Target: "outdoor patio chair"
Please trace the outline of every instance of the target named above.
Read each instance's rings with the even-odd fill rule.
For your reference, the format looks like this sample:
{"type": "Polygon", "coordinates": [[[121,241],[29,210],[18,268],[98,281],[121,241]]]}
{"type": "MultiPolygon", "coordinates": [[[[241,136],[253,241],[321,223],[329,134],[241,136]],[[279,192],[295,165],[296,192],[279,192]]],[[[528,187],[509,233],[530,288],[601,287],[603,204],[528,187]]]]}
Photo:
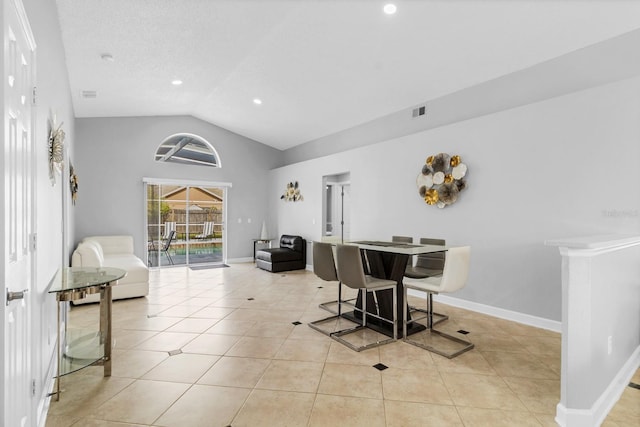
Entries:
{"type": "Polygon", "coordinates": [[[171,231],[176,231],[176,222],[165,222],[164,225],[164,232],[162,237],[163,241],[169,239],[169,234],[170,236],[171,231]]]}
{"type": "Polygon", "coordinates": [[[195,238],[200,239],[204,239],[214,234],[214,222],[204,222],[203,229],[202,233],[195,236],[195,238]]]}
{"type": "Polygon", "coordinates": [[[169,252],[170,247],[171,243],[174,238],[176,234],[176,230],[172,230],[169,232],[169,236],[167,240],[165,241],[163,246],[161,250],[164,252],[171,265],[173,265],[174,264],[169,252]]]}

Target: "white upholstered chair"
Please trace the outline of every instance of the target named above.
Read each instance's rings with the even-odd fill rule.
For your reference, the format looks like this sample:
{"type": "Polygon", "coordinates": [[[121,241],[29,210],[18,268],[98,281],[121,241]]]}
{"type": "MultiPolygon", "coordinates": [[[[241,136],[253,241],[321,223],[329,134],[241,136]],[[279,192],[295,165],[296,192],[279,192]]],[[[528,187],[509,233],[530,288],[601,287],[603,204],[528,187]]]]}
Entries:
{"type": "MultiPolygon", "coordinates": [[[[415,264],[410,264],[405,268],[404,276],[411,279],[422,279],[442,275],[445,261],[445,252],[443,247],[443,252],[434,252],[417,255],[415,264]]],[[[432,245],[445,246],[447,242],[443,239],[431,238],[420,238],[420,244],[425,245],[432,245]]],[[[448,319],[447,315],[440,313],[434,312],[431,314],[435,317],[433,320],[433,326],[448,319]]],[[[409,312],[416,311],[425,312],[425,310],[417,307],[409,306],[409,312]]]]}
{"type": "Polygon", "coordinates": [[[469,272],[470,246],[452,248],[447,249],[443,272],[441,276],[428,277],[423,279],[403,279],[405,303],[403,307],[404,315],[403,328],[404,340],[409,343],[423,348],[448,358],[452,358],[472,349],[475,345],[461,338],[433,329],[433,294],[454,292],[461,289],[466,285],[469,272]],[[454,343],[455,350],[447,349],[437,348],[433,345],[414,340],[407,336],[407,324],[423,319],[427,320],[427,333],[440,336],[454,343]],[[427,308],[425,317],[417,318],[407,321],[407,293],[409,289],[427,293],[427,308]]]}

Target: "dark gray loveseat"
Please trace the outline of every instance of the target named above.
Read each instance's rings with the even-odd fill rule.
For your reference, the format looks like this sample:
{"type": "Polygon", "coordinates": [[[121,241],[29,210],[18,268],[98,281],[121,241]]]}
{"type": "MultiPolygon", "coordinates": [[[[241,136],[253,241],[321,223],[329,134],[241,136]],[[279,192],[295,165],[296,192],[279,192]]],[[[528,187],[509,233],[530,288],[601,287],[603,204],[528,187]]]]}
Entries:
{"type": "Polygon", "coordinates": [[[272,272],[277,272],[291,270],[306,269],[306,240],[300,236],[286,235],[282,235],[280,239],[279,248],[262,249],[256,252],[256,263],[259,268],[272,272]]]}

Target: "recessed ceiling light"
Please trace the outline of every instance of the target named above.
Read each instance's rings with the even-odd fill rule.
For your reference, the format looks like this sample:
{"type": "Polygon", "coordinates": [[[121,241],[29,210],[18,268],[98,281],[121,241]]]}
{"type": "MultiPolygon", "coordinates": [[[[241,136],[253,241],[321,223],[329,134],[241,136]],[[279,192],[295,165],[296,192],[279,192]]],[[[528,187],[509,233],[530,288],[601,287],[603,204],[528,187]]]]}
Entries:
{"type": "Polygon", "coordinates": [[[395,14],[397,10],[397,8],[395,4],[389,3],[390,4],[386,4],[383,8],[384,13],[388,14],[389,15],[395,14]]]}
{"type": "Polygon", "coordinates": [[[183,84],[183,81],[178,79],[176,79],[172,81],[171,84],[175,86],[178,86],[183,84]]]}
{"type": "Polygon", "coordinates": [[[262,100],[258,98],[254,98],[253,101],[253,103],[257,105],[261,105],[262,104],[262,100]]]}

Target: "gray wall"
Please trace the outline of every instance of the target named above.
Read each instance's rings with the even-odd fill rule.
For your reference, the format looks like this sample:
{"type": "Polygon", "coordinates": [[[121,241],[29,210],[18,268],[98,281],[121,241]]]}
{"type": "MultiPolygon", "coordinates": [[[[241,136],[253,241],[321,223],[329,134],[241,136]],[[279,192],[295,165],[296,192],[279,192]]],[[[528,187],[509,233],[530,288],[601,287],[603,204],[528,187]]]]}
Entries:
{"type": "Polygon", "coordinates": [[[433,100],[425,100],[427,111],[426,115],[413,118],[411,107],[337,133],[285,150],[284,155],[285,164],[290,164],[376,143],[480,116],[497,112],[608,83],[640,75],[640,55],[634,54],[640,42],[640,29],[619,36],[530,67],[433,100]]]}
{"type": "Polygon", "coordinates": [[[631,79],[431,129],[364,147],[290,165],[272,171],[269,200],[279,233],[299,234],[310,240],[321,239],[322,197],[322,177],[349,171],[351,183],[351,239],[388,239],[393,235],[445,238],[452,245],[472,245],[470,280],[466,288],[454,295],[461,299],[557,322],[561,317],[560,259],[556,249],[543,246],[545,240],[562,237],[619,232],[640,233],[640,169],[636,166],[640,155],[640,77],[631,79]],[[456,204],[442,209],[426,205],[418,194],[415,181],[427,156],[440,152],[458,154],[469,167],[468,184],[456,204]],[[284,202],[279,199],[288,181],[299,181],[304,202],[284,202]]]}
{"type": "Polygon", "coordinates": [[[281,152],[190,116],[170,117],[98,118],[76,119],[76,157],[74,163],[79,179],[79,191],[75,211],[75,230],[76,242],[89,235],[129,234],[134,236],[136,254],[146,260],[145,230],[144,226],[146,205],[144,200],[143,177],[221,182],[230,182],[232,186],[228,193],[227,256],[231,259],[251,257],[253,247],[251,239],[259,236],[262,223],[266,218],[268,210],[267,205],[268,171],[281,164],[281,152]],[[166,137],[181,132],[198,134],[214,146],[221,160],[222,168],[154,162],[154,156],[157,148],[166,137]]]}

